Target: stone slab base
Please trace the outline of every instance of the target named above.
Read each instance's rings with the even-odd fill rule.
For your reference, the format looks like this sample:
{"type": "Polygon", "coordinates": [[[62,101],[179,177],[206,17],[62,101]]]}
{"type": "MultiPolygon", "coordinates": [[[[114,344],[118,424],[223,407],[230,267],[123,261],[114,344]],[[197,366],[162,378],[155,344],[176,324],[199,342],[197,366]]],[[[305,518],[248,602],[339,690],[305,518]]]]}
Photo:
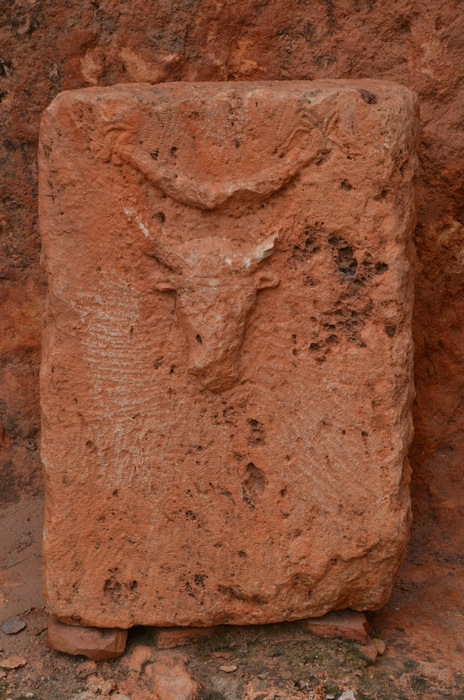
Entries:
{"type": "Polygon", "coordinates": [[[46,643],[49,648],[73,655],[82,655],[96,661],[101,661],[116,658],[122,655],[125,649],[128,634],[127,630],[117,629],[102,629],[73,626],[65,624],[50,616],[48,623],[46,643]]]}
{"type": "Polygon", "coordinates": [[[366,616],[361,612],[347,610],[342,611],[334,611],[319,618],[308,619],[303,622],[304,627],[310,631],[314,635],[322,637],[338,637],[343,638],[364,644],[367,642],[370,629],[366,616]]]}

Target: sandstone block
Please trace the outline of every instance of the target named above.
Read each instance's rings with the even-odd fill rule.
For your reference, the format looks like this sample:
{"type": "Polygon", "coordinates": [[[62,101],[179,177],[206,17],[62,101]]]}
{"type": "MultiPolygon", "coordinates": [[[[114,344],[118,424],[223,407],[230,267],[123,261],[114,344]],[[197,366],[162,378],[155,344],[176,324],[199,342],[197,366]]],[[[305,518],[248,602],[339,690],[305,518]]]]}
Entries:
{"type": "Polygon", "coordinates": [[[66,625],[50,616],[48,624],[46,643],[48,647],[58,651],[74,655],[83,655],[95,661],[107,660],[116,658],[124,652],[127,638],[127,630],[117,629],[100,629],[66,625]]]}
{"type": "Polygon", "coordinates": [[[64,92],[54,100],[42,119],[40,155],[40,208],[43,261],[49,281],[41,374],[42,452],[47,488],[44,548],[46,602],[51,614],[83,625],[126,628],[132,625],[195,626],[260,623],[320,616],[335,608],[375,609],[385,603],[406,548],[410,521],[408,449],[411,437],[412,363],[411,325],[415,155],[418,113],[415,98],[406,88],[383,81],[289,82],[118,85],[64,92]]]}
{"type": "Polygon", "coordinates": [[[367,619],[363,613],[348,610],[331,612],[322,617],[313,619],[309,619],[304,622],[304,626],[314,635],[322,637],[340,637],[364,644],[368,642],[370,629],[367,619]]]}

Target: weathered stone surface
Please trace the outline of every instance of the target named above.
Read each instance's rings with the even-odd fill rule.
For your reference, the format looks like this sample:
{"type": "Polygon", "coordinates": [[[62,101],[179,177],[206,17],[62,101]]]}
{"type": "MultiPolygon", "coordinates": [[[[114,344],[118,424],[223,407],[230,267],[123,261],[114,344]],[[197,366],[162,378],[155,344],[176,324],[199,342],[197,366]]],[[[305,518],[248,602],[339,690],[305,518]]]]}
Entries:
{"type": "Polygon", "coordinates": [[[44,545],[47,605],[53,614],[87,625],[127,627],[134,624],[181,625],[243,624],[319,616],[335,607],[374,609],[385,603],[407,542],[410,517],[407,453],[410,440],[413,183],[415,170],[416,103],[408,89],[381,81],[138,85],[62,93],[46,111],[42,125],[40,206],[44,261],[49,283],[42,370],[43,456],[48,492],[44,545]]]}
{"type": "Polygon", "coordinates": [[[217,633],[222,628],[218,627],[179,627],[177,628],[161,628],[157,631],[155,645],[157,649],[168,649],[186,645],[193,643],[200,638],[210,637],[217,633]]]}
{"type": "Polygon", "coordinates": [[[347,611],[336,611],[329,613],[322,617],[313,619],[309,619],[304,622],[305,627],[316,636],[325,637],[339,637],[363,643],[367,643],[370,630],[366,617],[363,613],[349,610],[347,611]]]}
{"type": "Polygon", "coordinates": [[[48,623],[46,645],[52,649],[74,655],[83,655],[95,661],[107,660],[116,658],[124,652],[127,638],[127,630],[117,629],[102,629],[72,626],[62,623],[50,616],[48,623]]]}

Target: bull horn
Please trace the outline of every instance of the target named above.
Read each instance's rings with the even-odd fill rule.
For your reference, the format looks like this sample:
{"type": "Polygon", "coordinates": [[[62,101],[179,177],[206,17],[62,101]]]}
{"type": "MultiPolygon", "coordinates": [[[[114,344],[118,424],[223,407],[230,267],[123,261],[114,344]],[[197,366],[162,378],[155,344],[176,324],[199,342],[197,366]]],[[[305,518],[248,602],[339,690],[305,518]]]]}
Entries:
{"type": "Polygon", "coordinates": [[[275,251],[275,244],[278,239],[278,234],[275,233],[257,246],[252,252],[249,258],[246,260],[247,266],[251,272],[255,271],[265,259],[272,255],[275,251]]]}
{"type": "Polygon", "coordinates": [[[141,219],[138,214],[131,209],[124,207],[124,212],[129,222],[135,221],[143,236],[143,243],[139,246],[145,254],[156,259],[161,264],[173,272],[181,275],[183,268],[182,259],[175,252],[170,250],[161,244],[160,241],[155,239],[150,229],[141,219]]]}
{"type": "Polygon", "coordinates": [[[153,240],[153,239],[142,244],[141,249],[146,255],[153,258],[165,267],[177,274],[181,274],[183,270],[183,261],[177,254],[165,247],[157,241],[153,240]]]}

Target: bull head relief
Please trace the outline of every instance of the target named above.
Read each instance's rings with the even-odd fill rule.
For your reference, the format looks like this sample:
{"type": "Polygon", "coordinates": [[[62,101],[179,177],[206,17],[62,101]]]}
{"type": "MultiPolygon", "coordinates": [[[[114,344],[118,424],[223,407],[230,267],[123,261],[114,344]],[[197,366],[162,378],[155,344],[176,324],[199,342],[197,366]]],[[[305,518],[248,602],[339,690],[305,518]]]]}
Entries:
{"type": "MultiPolygon", "coordinates": [[[[175,292],[177,317],[185,333],[189,346],[188,373],[197,378],[202,387],[213,392],[220,392],[235,386],[240,381],[240,351],[256,305],[259,290],[275,287],[279,284],[279,278],[271,271],[263,268],[264,261],[275,252],[276,233],[262,243],[246,249],[240,249],[230,241],[222,238],[206,238],[190,240],[178,245],[164,244],[150,235],[141,249],[161,265],[165,273],[156,277],[152,287],[160,292],[175,292]]],[[[133,212],[125,211],[128,216],[134,216],[133,212]]]]}
{"type": "MultiPolygon", "coordinates": [[[[173,110],[162,101],[145,123],[138,112],[116,113],[104,131],[105,145],[101,153],[102,160],[138,171],[151,185],[175,202],[178,212],[187,207],[208,211],[232,208],[237,213],[244,202],[261,203],[289,184],[301,170],[331,150],[323,123],[316,113],[312,114],[312,102],[303,96],[295,104],[279,98],[271,106],[257,94],[246,102],[236,101],[231,87],[229,100],[219,96],[214,112],[221,126],[212,133],[208,119],[202,120],[203,108],[200,96],[173,110]],[[257,119],[260,104],[264,105],[263,115],[257,119]],[[240,138],[236,135],[236,124],[240,125],[240,138]],[[231,117],[231,104],[237,116],[231,117]],[[213,148],[211,156],[205,151],[213,148]]],[[[240,351],[257,302],[259,290],[277,286],[280,280],[263,263],[275,250],[276,234],[246,249],[221,236],[190,239],[180,244],[167,243],[161,234],[154,235],[132,210],[125,210],[129,219],[134,218],[145,239],[143,250],[164,268],[164,274],[153,285],[160,292],[175,292],[177,316],[187,338],[189,347],[189,372],[209,391],[220,392],[231,388],[240,381],[240,351]]]]}

